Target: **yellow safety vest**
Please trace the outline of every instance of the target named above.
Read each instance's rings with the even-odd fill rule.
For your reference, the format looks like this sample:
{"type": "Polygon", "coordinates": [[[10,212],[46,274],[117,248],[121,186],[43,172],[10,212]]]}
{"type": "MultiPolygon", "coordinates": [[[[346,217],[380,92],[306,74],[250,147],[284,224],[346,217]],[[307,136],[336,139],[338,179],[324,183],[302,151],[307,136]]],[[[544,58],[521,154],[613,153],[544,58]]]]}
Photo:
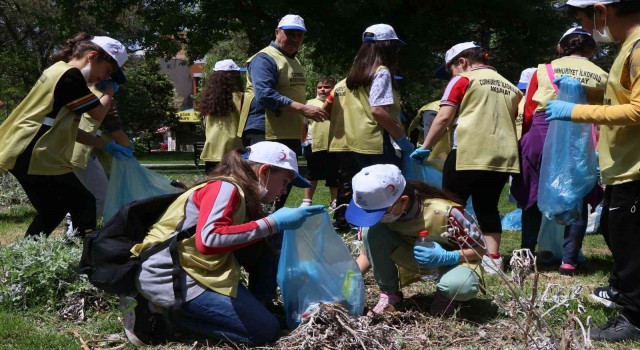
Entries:
{"type": "MultiPolygon", "coordinates": [[[[326,151],[329,147],[329,137],[330,121],[316,122],[310,120],[309,126],[312,140],[312,152],[326,151]]],[[[307,104],[319,107],[323,106],[324,102],[316,98],[316,99],[307,100],[307,104]]]]}
{"type": "MultiPolygon", "coordinates": [[[[602,182],[610,186],[632,181],[640,180],[640,125],[616,126],[600,125],[600,137],[598,147],[602,182]]],[[[625,72],[625,68],[634,46],[640,39],[640,29],[636,29],[623,44],[610,70],[605,97],[605,104],[618,105],[630,103],[630,91],[623,87],[619,79],[625,72]]]]}
{"type": "Polygon", "coordinates": [[[515,126],[515,117],[517,105],[522,94],[516,87],[493,69],[487,68],[480,68],[459,74],[469,79],[469,85],[465,95],[459,107],[456,134],[457,151],[456,170],[482,170],[513,173],[519,173],[518,148],[515,126]]]}
{"type": "Polygon", "coordinates": [[[330,117],[329,138],[329,152],[349,152],[350,150],[347,144],[346,139],[344,125],[344,106],[347,89],[346,84],[346,79],[343,79],[335,85],[333,92],[334,96],[330,117]]]}
{"type": "Polygon", "coordinates": [[[55,88],[62,75],[73,67],[65,62],[57,62],[45,70],[29,93],[4,122],[0,127],[0,172],[6,172],[14,167],[17,157],[23,153],[26,148],[33,139],[43,123],[53,122],[51,126],[36,142],[30,161],[28,174],[35,175],[60,175],[72,172],[71,160],[80,118],[78,114],[63,106],[58,113],[53,121],[44,118],[53,110],[54,92],[55,88]]]}
{"type": "MultiPolygon", "coordinates": [[[[221,294],[233,297],[237,296],[237,288],[241,275],[240,266],[232,252],[204,255],[197,250],[194,236],[179,243],[178,248],[179,259],[182,267],[191,277],[206,287],[221,294]]],[[[152,227],[142,243],[135,245],[130,251],[137,257],[146,249],[169,238],[176,230],[178,226],[185,219],[185,206],[188,199],[195,191],[209,184],[205,183],[194,187],[181,195],[173,202],[162,216],[152,227]]],[[[246,211],[244,194],[241,188],[230,177],[223,180],[236,185],[242,201],[236,207],[232,225],[237,225],[246,222],[246,211]]],[[[212,180],[211,182],[222,180],[212,180]]]]}
{"type": "MultiPolygon", "coordinates": [[[[565,56],[551,62],[552,69],[556,78],[564,75],[569,75],[575,78],[588,89],[590,99],[588,104],[601,104],[608,78],[608,74],[599,67],[585,58],[565,56]]],[[[546,103],[557,98],[557,94],[547,71],[546,64],[540,64],[536,72],[538,84],[538,88],[531,99],[537,103],[536,112],[542,112],[546,111],[546,103]]]]}
{"type": "MultiPolygon", "coordinates": [[[[76,142],[72,153],[71,164],[75,167],[81,169],[85,169],[88,163],[93,147],[91,146],[76,142]]],[[[94,136],[97,135],[99,129],[103,121],[98,121],[94,119],[87,113],[83,113],[79,123],[79,129],[89,133],[94,136]]],[[[104,95],[104,93],[95,89],[91,89],[93,93],[100,98],[104,95]]]]}
{"type": "MultiPolygon", "coordinates": [[[[275,90],[282,95],[291,98],[294,102],[305,103],[306,97],[306,80],[303,68],[297,58],[290,58],[273,46],[270,45],[258,52],[267,54],[276,62],[278,74],[278,83],[275,90]]],[[[303,115],[292,111],[275,111],[265,109],[265,137],[267,140],[288,139],[301,139],[304,137],[303,132],[303,115]]],[[[248,119],[248,115],[251,107],[251,103],[254,97],[254,92],[250,74],[246,74],[247,78],[247,84],[245,90],[238,131],[238,136],[241,136],[248,119]]],[[[247,60],[247,65],[249,65],[255,55],[247,60]]]]}
{"type": "Polygon", "coordinates": [[[242,104],[242,92],[233,92],[233,99],[234,109],[224,116],[205,116],[206,140],[200,158],[202,161],[219,162],[225,154],[237,148],[242,146],[242,140],[237,136],[238,130],[239,116],[242,104]]]}
{"type": "MultiPolygon", "coordinates": [[[[358,88],[354,91],[347,89],[345,98],[344,109],[344,125],[347,144],[351,151],[362,154],[383,154],[383,137],[385,129],[379,125],[373,116],[369,102],[369,96],[370,86],[358,88]]],[[[399,126],[401,125],[400,118],[400,105],[397,93],[394,90],[394,104],[389,107],[389,114],[399,126]]],[[[376,71],[387,67],[379,66],[376,71]]]]}

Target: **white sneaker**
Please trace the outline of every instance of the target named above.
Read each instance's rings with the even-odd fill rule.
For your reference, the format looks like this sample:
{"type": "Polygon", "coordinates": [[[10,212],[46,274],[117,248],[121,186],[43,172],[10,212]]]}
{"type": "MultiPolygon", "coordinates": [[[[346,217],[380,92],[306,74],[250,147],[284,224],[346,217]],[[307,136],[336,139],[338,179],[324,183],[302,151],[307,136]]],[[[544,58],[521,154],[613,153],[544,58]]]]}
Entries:
{"type": "Polygon", "coordinates": [[[312,200],[310,199],[303,199],[302,204],[301,203],[300,207],[304,207],[311,206],[312,204],[312,200]]]}
{"type": "Polygon", "coordinates": [[[488,255],[484,255],[482,261],[482,266],[484,269],[485,273],[490,274],[497,274],[499,270],[500,271],[503,271],[503,258],[501,257],[497,259],[493,259],[489,256],[488,255]]]}

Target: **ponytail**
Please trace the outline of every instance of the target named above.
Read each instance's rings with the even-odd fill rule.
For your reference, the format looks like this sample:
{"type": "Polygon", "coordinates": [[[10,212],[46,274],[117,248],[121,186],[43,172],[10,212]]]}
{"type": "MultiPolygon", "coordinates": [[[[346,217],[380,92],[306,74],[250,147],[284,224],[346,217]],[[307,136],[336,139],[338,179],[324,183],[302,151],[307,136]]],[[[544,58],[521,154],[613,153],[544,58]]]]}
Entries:
{"type": "Polygon", "coordinates": [[[73,37],[67,40],[63,43],[61,48],[52,55],[52,60],[55,62],[63,61],[68,62],[75,58],[81,58],[91,51],[97,51],[98,53],[96,59],[101,60],[110,60],[114,62],[116,61],[99,46],[91,41],[93,36],[84,32],[80,32],[73,37]]]}
{"type": "Polygon", "coordinates": [[[595,41],[590,35],[578,33],[573,33],[565,36],[561,39],[559,43],[560,49],[560,56],[562,57],[571,55],[578,54],[584,57],[588,57],[595,50],[597,46],[595,41]]]}

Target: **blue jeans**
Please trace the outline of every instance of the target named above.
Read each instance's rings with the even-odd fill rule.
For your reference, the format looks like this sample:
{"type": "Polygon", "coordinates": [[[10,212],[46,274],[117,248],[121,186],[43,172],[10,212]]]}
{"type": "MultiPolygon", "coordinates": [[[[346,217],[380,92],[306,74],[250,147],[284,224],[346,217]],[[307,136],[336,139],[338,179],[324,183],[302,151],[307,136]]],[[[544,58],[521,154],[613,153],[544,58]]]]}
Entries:
{"type": "Polygon", "coordinates": [[[197,297],[182,304],[179,310],[169,312],[169,318],[173,324],[209,338],[245,343],[252,346],[264,344],[275,340],[279,327],[279,321],[240,283],[236,298],[223,295],[208,289],[197,297]]]}

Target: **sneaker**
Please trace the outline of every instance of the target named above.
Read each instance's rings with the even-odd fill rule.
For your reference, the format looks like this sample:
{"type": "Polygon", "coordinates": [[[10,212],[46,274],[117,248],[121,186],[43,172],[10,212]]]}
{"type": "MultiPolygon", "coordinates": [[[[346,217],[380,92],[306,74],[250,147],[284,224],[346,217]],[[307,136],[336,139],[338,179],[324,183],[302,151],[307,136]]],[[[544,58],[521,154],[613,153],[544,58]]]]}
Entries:
{"type": "Polygon", "coordinates": [[[132,344],[139,347],[147,345],[155,345],[164,342],[165,323],[162,315],[151,312],[148,302],[145,298],[139,295],[135,296],[120,295],[119,307],[123,314],[123,320],[125,331],[125,335],[132,344]]]}
{"type": "Polygon", "coordinates": [[[482,266],[484,269],[485,273],[490,274],[497,274],[499,270],[501,273],[503,270],[503,258],[501,257],[497,259],[494,259],[487,255],[484,255],[482,259],[482,266]]]}
{"type": "Polygon", "coordinates": [[[385,312],[396,311],[394,306],[403,301],[403,295],[401,291],[396,292],[387,294],[381,292],[378,302],[374,308],[368,312],[367,316],[374,316],[375,314],[379,314],[385,312]]]}
{"type": "Polygon", "coordinates": [[[562,275],[569,276],[574,276],[576,273],[576,265],[565,263],[564,262],[560,265],[559,269],[559,273],[562,275]]]}
{"type": "Polygon", "coordinates": [[[304,207],[311,206],[312,204],[312,200],[310,199],[303,199],[302,203],[301,203],[300,207],[304,207]]]}
{"type": "Polygon", "coordinates": [[[598,287],[592,291],[589,295],[592,299],[604,305],[608,308],[620,308],[620,305],[617,304],[616,301],[618,297],[618,293],[613,290],[612,288],[608,287],[598,287]]]}
{"type": "Polygon", "coordinates": [[[451,299],[447,298],[444,294],[437,290],[434,299],[430,306],[430,314],[436,316],[449,317],[453,315],[460,305],[460,303],[451,299]]]}
{"type": "Polygon", "coordinates": [[[640,340],[640,329],[632,324],[624,315],[621,314],[611,318],[605,324],[591,329],[590,332],[590,336],[591,340],[609,341],[613,342],[631,340],[640,340]]]}

